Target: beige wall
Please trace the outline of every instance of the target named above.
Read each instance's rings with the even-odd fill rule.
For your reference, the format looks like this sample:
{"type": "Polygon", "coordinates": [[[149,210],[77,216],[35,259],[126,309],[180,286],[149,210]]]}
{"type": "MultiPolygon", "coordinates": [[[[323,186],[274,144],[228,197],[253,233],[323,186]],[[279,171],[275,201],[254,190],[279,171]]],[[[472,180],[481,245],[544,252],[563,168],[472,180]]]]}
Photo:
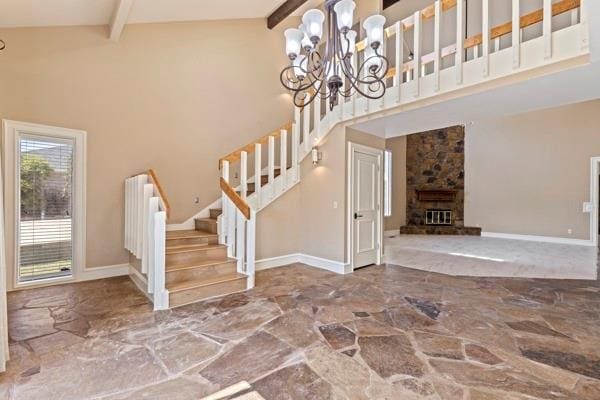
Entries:
{"type": "Polygon", "coordinates": [[[301,194],[300,185],[297,185],[257,214],[256,229],[256,259],[258,260],[298,253],[300,249],[301,234],[303,225],[303,214],[300,205],[301,194]]]}
{"type": "Polygon", "coordinates": [[[299,253],[344,262],[345,230],[345,136],[345,128],[339,125],[318,145],[323,155],[321,162],[315,166],[309,156],[302,161],[300,170],[301,180],[295,187],[257,214],[257,260],[299,253]],[[334,209],[334,201],[338,206],[334,209]]]}
{"type": "Polygon", "coordinates": [[[279,71],[287,61],[283,53],[282,26],[272,32],[266,29],[264,19],[234,21],[129,25],[117,44],[107,40],[107,27],[80,27],[0,29],[0,35],[8,45],[0,56],[0,118],[80,129],[88,131],[87,180],[87,267],[126,263],[129,259],[123,248],[123,178],[152,167],[156,170],[172,203],[171,223],[184,221],[219,197],[217,161],[219,157],[278,127],[292,117],[291,101],[279,84],[279,71]],[[199,205],[192,201],[199,197],[199,205]]]}
{"type": "Polygon", "coordinates": [[[478,226],[489,232],[564,237],[578,239],[589,239],[589,214],[582,212],[583,203],[590,200],[590,157],[600,156],[600,100],[510,117],[475,122],[466,128],[465,169],[466,178],[465,225],[478,226]],[[570,228],[573,234],[567,234],[570,228]]]}
{"type": "Polygon", "coordinates": [[[315,167],[308,156],[301,164],[301,181],[296,187],[260,212],[257,219],[257,260],[295,253],[301,253],[340,262],[347,262],[346,238],[347,234],[347,157],[348,141],[380,149],[385,149],[385,140],[338,124],[318,145],[323,156],[321,162],[315,167]]]}
{"type": "Polygon", "coordinates": [[[402,136],[386,140],[386,149],[392,153],[392,215],[384,219],[384,228],[386,231],[393,230],[399,230],[401,226],[406,225],[406,140],[406,136],[402,136]]]}

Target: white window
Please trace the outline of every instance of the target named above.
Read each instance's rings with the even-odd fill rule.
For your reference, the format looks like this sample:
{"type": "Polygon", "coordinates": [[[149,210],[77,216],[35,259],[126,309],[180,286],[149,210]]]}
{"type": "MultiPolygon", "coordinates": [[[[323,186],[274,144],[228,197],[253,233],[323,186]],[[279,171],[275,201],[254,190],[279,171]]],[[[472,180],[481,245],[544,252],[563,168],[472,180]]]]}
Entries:
{"type": "Polygon", "coordinates": [[[8,212],[13,228],[12,243],[14,266],[12,283],[15,287],[57,280],[73,279],[79,271],[83,270],[85,258],[85,206],[84,202],[85,186],[85,132],[10,121],[4,121],[5,157],[5,165],[7,178],[7,195],[13,200],[8,212]]]}
{"type": "Polygon", "coordinates": [[[384,216],[388,217],[392,215],[392,155],[391,151],[387,150],[384,153],[384,216]]]}

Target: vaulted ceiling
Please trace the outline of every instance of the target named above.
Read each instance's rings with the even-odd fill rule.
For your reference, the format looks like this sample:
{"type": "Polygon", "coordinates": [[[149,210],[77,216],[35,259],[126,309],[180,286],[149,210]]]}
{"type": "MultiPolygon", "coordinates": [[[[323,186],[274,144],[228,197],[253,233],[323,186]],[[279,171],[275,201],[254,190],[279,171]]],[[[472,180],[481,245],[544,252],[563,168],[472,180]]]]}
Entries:
{"type": "MultiPolygon", "coordinates": [[[[184,21],[218,20],[252,18],[265,18],[285,2],[285,0],[1,0],[0,5],[0,27],[60,26],[71,25],[102,25],[109,24],[120,6],[129,9],[124,23],[138,23],[184,21]]],[[[308,0],[304,5],[293,13],[297,16],[305,10],[322,2],[318,0],[308,0]]]]}

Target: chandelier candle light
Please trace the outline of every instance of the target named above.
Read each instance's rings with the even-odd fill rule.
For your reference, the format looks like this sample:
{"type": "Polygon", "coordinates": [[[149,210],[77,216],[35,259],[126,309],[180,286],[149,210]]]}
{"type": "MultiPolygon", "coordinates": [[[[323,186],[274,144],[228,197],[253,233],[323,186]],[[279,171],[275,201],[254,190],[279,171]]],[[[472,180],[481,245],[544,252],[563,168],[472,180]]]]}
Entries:
{"type": "Polygon", "coordinates": [[[284,34],[286,41],[286,53],[291,62],[280,74],[280,80],[284,87],[293,93],[294,104],[301,108],[311,103],[317,98],[329,100],[329,106],[331,110],[339,102],[339,96],[349,97],[358,92],[363,96],[370,99],[377,99],[384,96],[386,89],[385,78],[389,68],[388,60],[382,53],[385,17],[380,15],[369,16],[363,23],[363,27],[366,32],[366,46],[360,65],[356,48],[357,32],[352,30],[354,10],[357,4],[352,0],[327,0],[324,5],[327,12],[327,37],[325,41],[325,51],[321,55],[319,48],[323,38],[325,15],[321,10],[313,9],[306,12],[298,29],[287,29],[284,34]]]}

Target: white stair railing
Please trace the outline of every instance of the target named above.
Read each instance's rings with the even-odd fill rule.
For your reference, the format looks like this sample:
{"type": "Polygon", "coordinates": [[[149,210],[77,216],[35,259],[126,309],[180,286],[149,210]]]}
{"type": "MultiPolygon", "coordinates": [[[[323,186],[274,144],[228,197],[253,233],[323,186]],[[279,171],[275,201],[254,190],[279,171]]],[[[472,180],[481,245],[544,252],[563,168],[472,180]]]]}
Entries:
{"type": "MultiPolygon", "coordinates": [[[[322,115],[322,102],[318,99],[301,109],[295,108],[293,122],[220,159],[223,213],[219,220],[220,243],[228,245],[228,256],[238,259],[238,272],[248,275],[248,288],[252,287],[254,282],[255,232],[256,214],[300,181],[300,164],[336,124],[354,119],[375,116],[393,108],[509,76],[524,71],[529,71],[580,56],[589,50],[585,11],[582,5],[586,0],[543,1],[543,8],[521,16],[521,0],[512,0],[505,4],[511,7],[510,20],[500,26],[490,27],[492,16],[490,11],[492,0],[482,0],[482,14],[470,18],[481,18],[482,33],[466,38],[464,28],[464,2],[460,0],[437,0],[431,5],[400,21],[395,22],[385,29],[385,41],[394,40],[394,46],[384,46],[389,50],[386,56],[393,64],[387,75],[387,90],[384,98],[372,100],[355,94],[350,99],[343,99],[331,110],[327,107],[322,115]],[[456,34],[450,33],[456,43],[442,48],[441,44],[451,38],[442,38],[444,14],[451,11],[456,13],[456,34]],[[571,25],[558,31],[553,29],[552,18],[568,12],[573,16],[571,25]],[[542,35],[523,41],[523,28],[542,23],[542,35]],[[239,187],[235,188],[230,179],[232,169],[240,173],[239,187]],[[423,42],[434,44],[433,52],[425,54],[423,42]],[[501,47],[500,37],[510,36],[509,46],[501,47]],[[413,43],[405,42],[405,33],[412,30],[413,43]],[[254,176],[249,176],[248,163],[254,161],[254,176]],[[433,23],[433,30],[423,28],[428,23],[433,23]],[[254,184],[254,191],[247,190],[250,183],[254,184]],[[434,40],[423,37],[431,32],[434,40]],[[266,184],[262,184],[262,175],[266,176],[266,184]]],[[[359,53],[365,50],[366,42],[361,41],[351,59],[354,66],[360,58],[359,53]]]]}
{"type": "Polygon", "coordinates": [[[169,205],[153,170],[125,179],[125,247],[138,261],[133,268],[138,279],[145,286],[141,288],[153,302],[155,310],[169,309],[169,298],[165,283],[166,269],[165,264],[166,252],[166,221],[169,210],[169,205]]]}
{"type": "MultiPolygon", "coordinates": [[[[222,201],[222,213],[218,220],[219,234],[219,242],[227,245],[229,257],[237,259],[237,272],[247,276],[247,289],[254,287],[255,265],[255,231],[256,213],[246,202],[245,188],[247,188],[246,176],[246,168],[242,167],[242,179],[241,197],[229,183],[229,161],[223,161],[222,164],[223,175],[221,179],[222,201]]],[[[241,160],[245,163],[247,162],[245,152],[243,152],[241,160]]],[[[261,181],[255,181],[255,185],[261,181]]]]}

